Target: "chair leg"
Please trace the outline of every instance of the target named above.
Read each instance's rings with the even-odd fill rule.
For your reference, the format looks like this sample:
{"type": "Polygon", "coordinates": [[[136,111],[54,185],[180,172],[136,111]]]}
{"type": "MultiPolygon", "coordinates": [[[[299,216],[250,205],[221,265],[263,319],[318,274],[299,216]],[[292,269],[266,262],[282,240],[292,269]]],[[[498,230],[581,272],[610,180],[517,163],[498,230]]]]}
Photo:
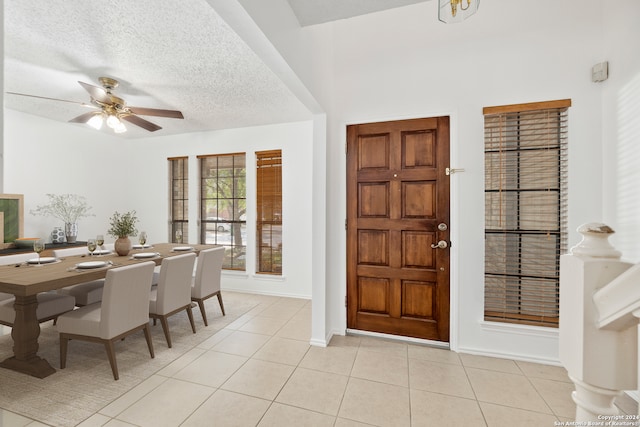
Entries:
{"type": "Polygon", "coordinates": [[[221,293],[220,290],[217,294],[218,301],[222,312],[223,316],[225,316],[225,311],[223,302],[221,293]]]}
{"type": "Polygon", "coordinates": [[[194,321],[193,312],[191,307],[190,305],[186,308],[188,316],[188,317],[190,321],[191,327],[194,334],[196,333],[195,325],[194,321]]]}
{"type": "Polygon", "coordinates": [[[115,355],[114,347],[112,339],[104,342],[105,346],[105,347],[109,361],[113,374],[115,380],[119,380],[118,370],[115,355]]]}
{"type": "Polygon", "coordinates": [[[145,339],[146,339],[151,358],[155,358],[153,346],[151,338],[151,334],[149,324],[147,323],[144,327],[143,332],[144,330],[145,339]]]}
{"type": "Polygon", "coordinates": [[[65,369],[66,365],[66,360],[68,344],[69,339],[61,334],[60,339],[60,367],[61,369],[65,369]]]}
{"type": "Polygon", "coordinates": [[[161,323],[165,336],[169,348],[173,347],[172,346],[171,339],[169,329],[167,318],[166,316],[161,316],[160,319],[161,323]]]}
{"type": "Polygon", "coordinates": [[[204,306],[204,302],[202,299],[198,299],[197,302],[203,318],[204,324],[206,326],[208,326],[208,322],[205,309],[204,306]]]}

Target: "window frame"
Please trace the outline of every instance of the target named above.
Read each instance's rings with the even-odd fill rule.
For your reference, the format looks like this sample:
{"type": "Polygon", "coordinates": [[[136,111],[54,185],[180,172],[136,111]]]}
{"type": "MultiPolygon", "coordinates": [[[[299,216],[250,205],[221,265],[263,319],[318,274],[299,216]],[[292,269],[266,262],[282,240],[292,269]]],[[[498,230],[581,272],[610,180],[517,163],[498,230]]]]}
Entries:
{"type": "Polygon", "coordinates": [[[189,238],[188,230],[189,226],[189,164],[187,156],[168,158],[169,178],[169,224],[168,228],[169,238],[168,240],[173,243],[177,243],[188,242],[189,238]],[[182,212],[176,212],[176,201],[179,200],[178,204],[182,206],[182,212]],[[176,177],[176,167],[182,170],[180,177],[176,177]],[[181,237],[178,242],[176,231],[181,230],[181,237]],[[182,197],[176,197],[180,191],[177,191],[178,187],[181,191],[182,197]]]}
{"type": "Polygon", "coordinates": [[[485,124],[485,247],[484,290],[485,300],[484,317],[486,321],[493,321],[551,327],[559,327],[559,260],[567,245],[567,191],[568,109],[571,105],[571,99],[555,101],[512,105],[484,108],[485,124]],[[544,188],[536,187],[540,182],[550,184],[557,173],[557,182],[544,188]],[[547,127],[539,125],[541,119],[546,113],[547,127]],[[493,132],[498,132],[499,148],[495,147],[496,137],[493,132]],[[549,220],[555,214],[555,223],[549,220]],[[532,150],[546,150],[539,153],[532,150]]]}
{"type": "Polygon", "coordinates": [[[283,252],[282,237],[283,227],[282,170],[283,166],[281,149],[275,149],[255,152],[256,162],[256,274],[283,275],[283,252]],[[280,235],[279,242],[277,238],[278,231],[280,235]]]}
{"type": "Polygon", "coordinates": [[[205,244],[208,240],[208,233],[213,233],[213,244],[219,244],[225,247],[225,257],[223,263],[223,270],[246,271],[247,266],[246,261],[247,238],[246,227],[246,182],[247,169],[246,152],[202,155],[197,155],[199,172],[199,222],[200,226],[199,233],[199,242],[205,244]],[[224,177],[232,180],[230,194],[226,194],[227,197],[220,197],[219,172],[223,169],[233,170],[232,175],[224,177]],[[216,179],[215,197],[210,197],[205,194],[206,189],[205,180],[216,179]],[[216,158],[215,176],[204,173],[205,162],[216,158]],[[232,167],[228,168],[220,168],[220,160],[224,158],[230,158],[232,167]],[[219,238],[225,232],[229,232],[229,242],[220,243],[219,238]],[[215,200],[215,215],[208,215],[207,211],[211,208],[211,202],[215,200]],[[221,209],[232,213],[231,217],[225,218],[220,216],[221,209]],[[227,205],[224,210],[219,207],[223,199],[226,206],[231,200],[231,209],[227,205]],[[242,167],[236,167],[236,160],[242,156],[242,167]],[[236,174],[236,170],[243,170],[242,174],[236,174]]]}

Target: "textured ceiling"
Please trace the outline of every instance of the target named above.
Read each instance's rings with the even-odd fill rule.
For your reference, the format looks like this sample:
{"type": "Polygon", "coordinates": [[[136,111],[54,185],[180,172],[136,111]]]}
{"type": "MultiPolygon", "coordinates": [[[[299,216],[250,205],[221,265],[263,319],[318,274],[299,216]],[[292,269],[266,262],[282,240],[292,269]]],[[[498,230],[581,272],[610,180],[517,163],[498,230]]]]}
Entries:
{"type": "MultiPolygon", "coordinates": [[[[5,91],[29,94],[72,101],[89,103],[89,95],[76,81],[81,81],[99,86],[98,77],[107,76],[120,80],[120,86],[113,92],[132,106],[181,110],[185,120],[142,116],[164,128],[153,134],[126,122],[129,131],[120,135],[128,137],[156,136],[310,119],[310,113],[285,85],[229,27],[205,0],[180,1],[176,0],[113,0],[108,2],[92,0],[4,0],[5,32],[5,91]]],[[[77,104],[4,94],[5,107],[65,122],[89,110],[77,104]]],[[[70,122],[68,126],[87,126],[70,122]]],[[[112,132],[104,126],[101,132],[112,132]]]]}
{"type": "MultiPolygon", "coordinates": [[[[22,93],[70,101],[64,102],[4,94],[4,106],[64,123],[90,110],[78,103],[90,103],[89,94],[76,82],[80,81],[99,86],[98,77],[105,76],[117,79],[121,85],[112,92],[131,106],[181,110],[185,120],[146,116],[142,117],[164,128],[152,133],[126,122],[128,131],[120,136],[130,138],[167,135],[304,120],[311,118],[309,110],[222,19],[206,0],[114,0],[107,2],[95,0],[4,0],[5,91],[22,93]]],[[[308,25],[340,19],[419,2],[415,0],[288,0],[302,25],[308,25]]],[[[87,127],[83,124],[68,123],[69,126],[87,127]]],[[[102,132],[113,133],[103,126],[102,132]]]]}
{"type": "Polygon", "coordinates": [[[379,11],[408,5],[422,2],[427,0],[288,0],[301,26],[313,25],[356,16],[379,11]]]}

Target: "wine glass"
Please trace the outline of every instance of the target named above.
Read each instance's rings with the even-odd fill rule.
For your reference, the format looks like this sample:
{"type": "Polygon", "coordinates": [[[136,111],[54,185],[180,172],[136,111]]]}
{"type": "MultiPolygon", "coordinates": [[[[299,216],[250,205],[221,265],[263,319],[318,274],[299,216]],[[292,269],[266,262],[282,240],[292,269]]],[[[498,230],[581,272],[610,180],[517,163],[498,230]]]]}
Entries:
{"type": "Polygon", "coordinates": [[[141,247],[141,249],[144,249],[147,239],[147,234],[145,231],[141,231],[138,237],[138,240],[141,247]]]}
{"type": "Polygon", "coordinates": [[[100,234],[96,236],[96,245],[99,246],[101,251],[103,251],[104,240],[104,236],[100,234]]]}
{"type": "Polygon", "coordinates": [[[43,250],[44,250],[45,246],[43,239],[39,239],[35,241],[34,240],[33,249],[38,255],[38,266],[41,265],[40,262],[40,255],[43,250]]]}
{"type": "Polygon", "coordinates": [[[91,257],[96,248],[97,248],[97,244],[96,239],[88,239],[87,242],[87,246],[91,257]]]}
{"type": "Polygon", "coordinates": [[[183,236],[182,231],[181,229],[177,229],[175,232],[175,239],[177,243],[182,243],[182,238],[183,236]]]}

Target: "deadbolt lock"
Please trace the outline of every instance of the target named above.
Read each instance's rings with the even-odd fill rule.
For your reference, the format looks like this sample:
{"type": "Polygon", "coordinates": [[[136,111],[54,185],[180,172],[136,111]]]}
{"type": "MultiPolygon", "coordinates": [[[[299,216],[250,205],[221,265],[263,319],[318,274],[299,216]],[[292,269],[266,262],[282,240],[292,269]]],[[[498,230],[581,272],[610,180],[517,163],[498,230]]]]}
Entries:
{"type": "Polygon", "coordinates": [[[438,230],[441,231],[446,231],[448,228],[447,224],[443,223],[440,223],[438,226],[438,230]]]}

